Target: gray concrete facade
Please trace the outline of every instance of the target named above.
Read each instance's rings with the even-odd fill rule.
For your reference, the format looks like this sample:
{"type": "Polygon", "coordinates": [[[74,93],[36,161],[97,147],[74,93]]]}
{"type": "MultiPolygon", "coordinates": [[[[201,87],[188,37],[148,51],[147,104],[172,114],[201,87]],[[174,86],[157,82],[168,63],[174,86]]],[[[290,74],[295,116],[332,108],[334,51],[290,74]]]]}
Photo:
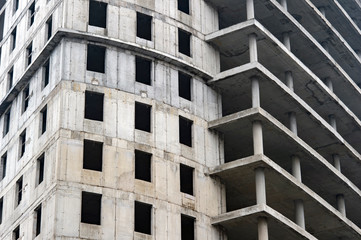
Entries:
{"type": "Polygon", "coordinates": [[[0,240],[56,239],[237,240],[318,239],[322,240],[361,239],[361,77],[361,2],[357,0],[123,0],[119,1],[99,0],[0,0],[0,25],[3,31],[0,49],[0,240]],[[137,178],[137,151],[150,156],[149,180],[137,178]],[[100,170],[86,167],[87,156],[97,147],[87,148],[87,142],[100,145],[100,170]],[[100,104],[86,100],[89,93],[102,96],[100,120],[87,117],[88,111],[96,112],[100,104]],[[100,12],[92,13],[91,4],[105,7],[104,27],[94,24],[95,19],[101,18],[100,12]],[[139,15],[150,19],[147,37],[140,37],[143,27],[139,15]],[[150,213],[137,214],[138,203],[150,207],[150,213]],[[148,117],[136,110],[139,105],[151,110],[148,117]],[[149,130],[139,129],[137,123],[149,120],[149,130]],[[149,73],[149,83],[140,82],[138,76],[149,73]],[[84,193],[101,198],[86,202],[84,193]],[[189,80],[189,89],[183,90],[183,76],[189,80]],[[139,61],[149,63],[149,68],[140,66],[139,61]],[[102,70],[90,69],[93,63],[102,70]],[[182,96],[182,91],[189,91],[189,96],[182,96]],[[89,46],[94,47],[95,58],[89,46]]]}

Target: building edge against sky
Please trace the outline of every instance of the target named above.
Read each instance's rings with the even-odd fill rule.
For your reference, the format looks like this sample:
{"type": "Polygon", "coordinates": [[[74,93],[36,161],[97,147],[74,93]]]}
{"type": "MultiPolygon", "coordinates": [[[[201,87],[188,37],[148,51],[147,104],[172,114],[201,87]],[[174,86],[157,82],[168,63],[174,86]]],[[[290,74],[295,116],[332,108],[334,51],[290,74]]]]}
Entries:
{"type": "Polygon", "coordinates": [[[361,239],[361,141],[361,88],[361,3],[357,0],[180,0],[176,1],[156,0],[103,1],[83,0],[40,0],[36,1],[4,0],[0,2],[1,63],[0,68],[0,239],[198,239],[291,239],[361,239]]]}

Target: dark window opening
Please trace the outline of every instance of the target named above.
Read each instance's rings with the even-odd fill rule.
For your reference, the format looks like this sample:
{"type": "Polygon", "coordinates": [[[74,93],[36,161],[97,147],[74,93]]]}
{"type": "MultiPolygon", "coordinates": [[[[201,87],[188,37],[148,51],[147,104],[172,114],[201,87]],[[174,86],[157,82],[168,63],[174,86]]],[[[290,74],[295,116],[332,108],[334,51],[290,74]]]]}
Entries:
{"type": "Polygon", "coordinates": [[[135,129],[141,130],[143,131],[150,132],[151,130],[151,106],[149,105],[137,102],[135,102],[135,129]]]}
{"type": "Polygon", "coordinates": [[[104,28],[106,28],[107,8],[107,4],[103,2],[95,1],[91,0],[89,6],[89,25],[104,28]]]}
{"type": "Polygon", "coordinates": [[[181,240],[194,240],[194,228],[195,218],[185,215],[181,214],[181,240]]]}
{"type": "Polygon", "coordinates": [[[1,198],[0,201],[0,224],[2,224],[3,216],[3,198],[1,198]]]}
{"type": "Polygon", "coordinates": [[[152,154],[144,152],[137,150],[135,150],[135,178],[141,180],[151,182],[151,160],[152,154]]]}
{"type": "Polygon", "coordinates": [[[20,159],[23,156],[26,150],[26,129],[21,133],[20,138],[20,159]]]}
{"type": "Polygon", "coordinates": [[[50,78],[50,65],[48,60],[43,66],[43,88],[44,88],[48,85],[50,78]]]}
{"type": "Polygon", "coordinates": [[[46,106],[40,111],[41,117],[41,134],[45,133],[47,126],[47,106],[46,106]]]}
{"type": "Polygon", "coordinates": [[[152,39],[152,17],[148,15],[147,15],[137,12],[137,37],[138,37],[151,41],[152,39]]]}
{"type": "Polygon", "coordinates": [[[1,160],[0,170],[1,178],[0,180],[4,179],[6,175],[7,158],[7,153],[6,153],[2,155],[1,160]]]}
{"type": "Polygon", "coordinates": [[[52,35],[52,17],[51,17],[47,20],[46,24],[47,28],[46,26],[47,35],[47,39],[48,41],[51,37],[52,35]]]}
{"type": "Polygon", "coordinates": [[[136,56],[136,82],[139,82],[144,84],[151,85],[151,64],[152,64],[151,60],[146,59],[138,56],[136,56]]]}
{"type": "Polygon", "coordinates": [[[190,46],[191,40],[191,33],[188,32],[180,29],[178,29],[178,48],[179,52],[188,56],[191,56],[191,44],[190,46]]]}
{"type": "Polygon", "coordinates": [[[85,93],[85,118],[87,119],[99,121],[103,121],[103,107],[104,99],[104,95],[105,94],[87,91],[85,93]]]}
{"type": "Polygon", "coordinates": [[[14,13],[18,10],[19,6],[19,0],[14,0],[13,4],[14,4],[13,8],[14,6],[14,13]]]}
{"type": "Polygon", "coordinates": [[[42,209],[42,205],[40,204],[35,210],[35,218],[36,222],[35,231],[35,236],[38,236],[41,232],[41,221],[42,209]]]}
{"type": "Polygon", "coordinates": [[[35,1],[34,1],[29,8],[29,26],[32,26],[34,22],[35,16],[35,1]]]}
{"type": "Polygon", "coordinates": [[[21,177],[17,180],[16,185],[16,196],[17,202],[16,200],[17,206],[21,203],[22,199],[23,178],[21,177]]]}
{"type": "Polygon", "coordinates": [[[193,175],[194,169],[188,166],[181,164],[180,165],[180,188],[181,192],[191,195],[193,195],[193,175]]]}
{"type": "Polygon", "coordinates": [[[181,72],[178,72],[178,84],[179,96],[190,101],[191,101],[191,78],[193,78],[189,75],[181,72]]]}
{"type": "Polygon", "coordinates": [[[17,28],[15,27],[11,34],[11,51],[13,51],[15,49],[16,45],[16,44],[17,28]]]}
{"type": "Polygon", "coordinates": [[[0,0],[0,9],[2,9],[6,2],[6,0],[0,0]]]}
{"type": "Polygon", "coordinates": [[[3,136],[4,136],[9,132],[10,128],[10,119],[11,121],[10,115],[11,117],[10,112],[11,112],[10,110],[12,109],[8,109],[6,113],[4,115],[4,125],[3,136]]]}
{"type": "Polygon", "coordinates": [[[88,44],[87,51],[87,70],[101,73],[105,73],[105,54],[106,48],[101,46],[94,45],[88,44]]]}
{"type": "Polygon", "coordinates": [[[187,119],[183,117],[179,116],[179,142],[182,144],[192,147],[192,129],[193,121],[187,119]]]}
{"type": "Polygon", "coordinates": [[[23,100],[22,113],[24,113],[27,109],[29,105],[30,95],[29,89],[29,85],[27,85],[23,90],[23,100]]]}
{"type": "Polygon", "coordinates": [[[13,231],[13,239],[15,240],[20,239],[20,226],[17,226],[13,231]]]}
{"type": "Polygon", "coordinates": [[[38,185],[43,182],[44,178],[44,170],[45,158],[45,154],[43,153],[37,160],[37,170],[38,174],[37,175],[37,185],[38,185]]]}
{"type": "Polygon", "coordinates": [[[102,167],[103,149],[103,143],[94,141],[86,140],[84,138],[83,157],[83,169],[93,170],[96,171],[102,171],[102,167]]]}
{"type": "Polygon", "coordinates": [[[178,0],[178,10],[179,10],[187,14],[189,14],[189,0],[178,0]]]}
{"type": "Polygon", "coordinates": [[[0,15],[0,41],[3,39],[4,31],[5,11],[0,15]]]}
{"type": "Polygon", "coordinates": [[[13,67],[9,70],[8,75],[8,90],[9,90],[11,89],[13,85],[13,81],[14,75],[13,67]]]}
{"type": "Polygon", "coordinates": [[[152,209],[152,205],[135,201],[135,214],[134,231],[146,234],[151,235],[151,218],[152,214],[151,213],[152,209]]]}
{"type": "Polygon", "coordinates": [[[26,49],[27,57],[27,66],[29,66],[32,62],[32,53],[33,55],[32,41],[26,49]]]}
{"type": "Polygon", "coordinates": [[[94,193],[86,192],[82,192],[81,213],[81,222],[84,223],[100,225],[101,223],[101,202],[102,196],[103,195],[94,193]]]}

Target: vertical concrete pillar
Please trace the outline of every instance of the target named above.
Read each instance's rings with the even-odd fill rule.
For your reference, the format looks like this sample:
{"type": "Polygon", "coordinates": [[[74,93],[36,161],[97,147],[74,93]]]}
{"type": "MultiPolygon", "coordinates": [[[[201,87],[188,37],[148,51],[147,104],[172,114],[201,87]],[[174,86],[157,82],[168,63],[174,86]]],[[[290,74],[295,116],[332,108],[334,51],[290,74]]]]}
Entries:
{"type": "Polygon", "coordinates": [[[319,7],[319,10],[324,17],[326,17],[326,11],[325,7],[319,7]]]}
{"type": "Polygon", "coordinates": [[[252,96],[252,107],[260,107],[260,94],[259,81],[258,77],[251,77],[252,96]]]}
{"type": "Polygon", "coordinates": [[[263,154],[263,140],[262,125],[261,121],[253,121],[252,125],[253,137],[253,142],[254,154],[263,154]]]}
{"type": "Polygon", "coordinates": [[[284,32],[282,35],[283,39],[283,43],[286,47],[287,49],[291,51],[290,35],[290,33],[288,32],[284,32]]]}
{"type": "Polygon", "coordinates": [[[257,43],[257,37],[255,33],[253,33],[248,36],[249,38],[249,48],[250,58],[250,62],[254,62],[258,61],[257,43]]]}
{"type": "Polygon", "coordinates": [[[338,154],[334,154],[332,155],[333,157],[334,167],[339,171],[341,172],[341,165],[340,158],[338,154]]]}
{"type": "Polygon", "coordinates": [[[255,169],[255,173],[256,191],[256,198],[257,204],[266,204],[266,193],[265,174],[265,169],[261,167],[259,167],[255,169]]]}
{"type": "Polygon", "coordinates": [[[267,240],[269,239],[268,234],[268,229],[267,218],[265,217],[259,217],[258,220],[258,240],[267,240]]]}
{"type": "Polygon", "coordinates": [[[337,202],[337,207],[340,213],[345,217],[346,217],[346,212],[345,201],[344,196],[343,194],[339,194],[336,196],[337,202]]]}
{"type": "Polygon", "coordinates": [[[325,80],[324,78],[324,82],[329,89],[333,92],[333,84],[330,78],[326,78],[325,80]]]}
{"type": "Polygon", "coordinates": [[[301,200],[296,200],[295,203],[295,223],[304,229],[305,228],[305,224],[304,209],[303,201],[301,200]]]}
{"type": "Polygon", "coordinates": [[[292,175],[300,182],[302,182],[301,167],[300,158],[297,156],[295,155],[291,157],[292,163],[292,175]]]}
{"type": "Polygon", "coordinates": [[[294,85],[293,76],[291,71],[286,71],[288,72],[285,72],[286,85],[290,88],[290,90],[294,91],[294,85]]]}
{"type": "Polygon", "coordinates": [[[255,18],[254,4],[254,0],[247,0],[246,3],[247,19],[247,20],[255,18]]]}
{"type": "Polygon", "coordinates": [[[296,113],[294,112],[290,112],[288,113],[289,117],[289,129],[294,133],[297,135],[297,126],[296,113]]]}
{"type": "Polygon", "coordinates": [[[333,115],[330,115],[328,116],[330,125],[337,131],[337,128],[335,115],[331,114],[333,115]]]}
{"type": "Polygon", "coordinates": [[[287,11],[288,10],[287,1],[288,0],[281,0],[280,2],[283,8],[287,11]]]}

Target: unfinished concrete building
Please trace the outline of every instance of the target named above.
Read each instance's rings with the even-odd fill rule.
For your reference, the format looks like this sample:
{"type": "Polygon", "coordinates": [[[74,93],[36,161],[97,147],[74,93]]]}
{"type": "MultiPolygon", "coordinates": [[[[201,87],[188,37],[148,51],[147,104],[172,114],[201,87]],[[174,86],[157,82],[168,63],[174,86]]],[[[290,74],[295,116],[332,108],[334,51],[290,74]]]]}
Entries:
{"type": "Polygon", "coordinates": [[[300,239],[341,240],[361,240],[361,2],[357,0],[41,0],[0,0],[0,239],[9,240],[52,239],[241,240],[296,240],[300,239]]]}

